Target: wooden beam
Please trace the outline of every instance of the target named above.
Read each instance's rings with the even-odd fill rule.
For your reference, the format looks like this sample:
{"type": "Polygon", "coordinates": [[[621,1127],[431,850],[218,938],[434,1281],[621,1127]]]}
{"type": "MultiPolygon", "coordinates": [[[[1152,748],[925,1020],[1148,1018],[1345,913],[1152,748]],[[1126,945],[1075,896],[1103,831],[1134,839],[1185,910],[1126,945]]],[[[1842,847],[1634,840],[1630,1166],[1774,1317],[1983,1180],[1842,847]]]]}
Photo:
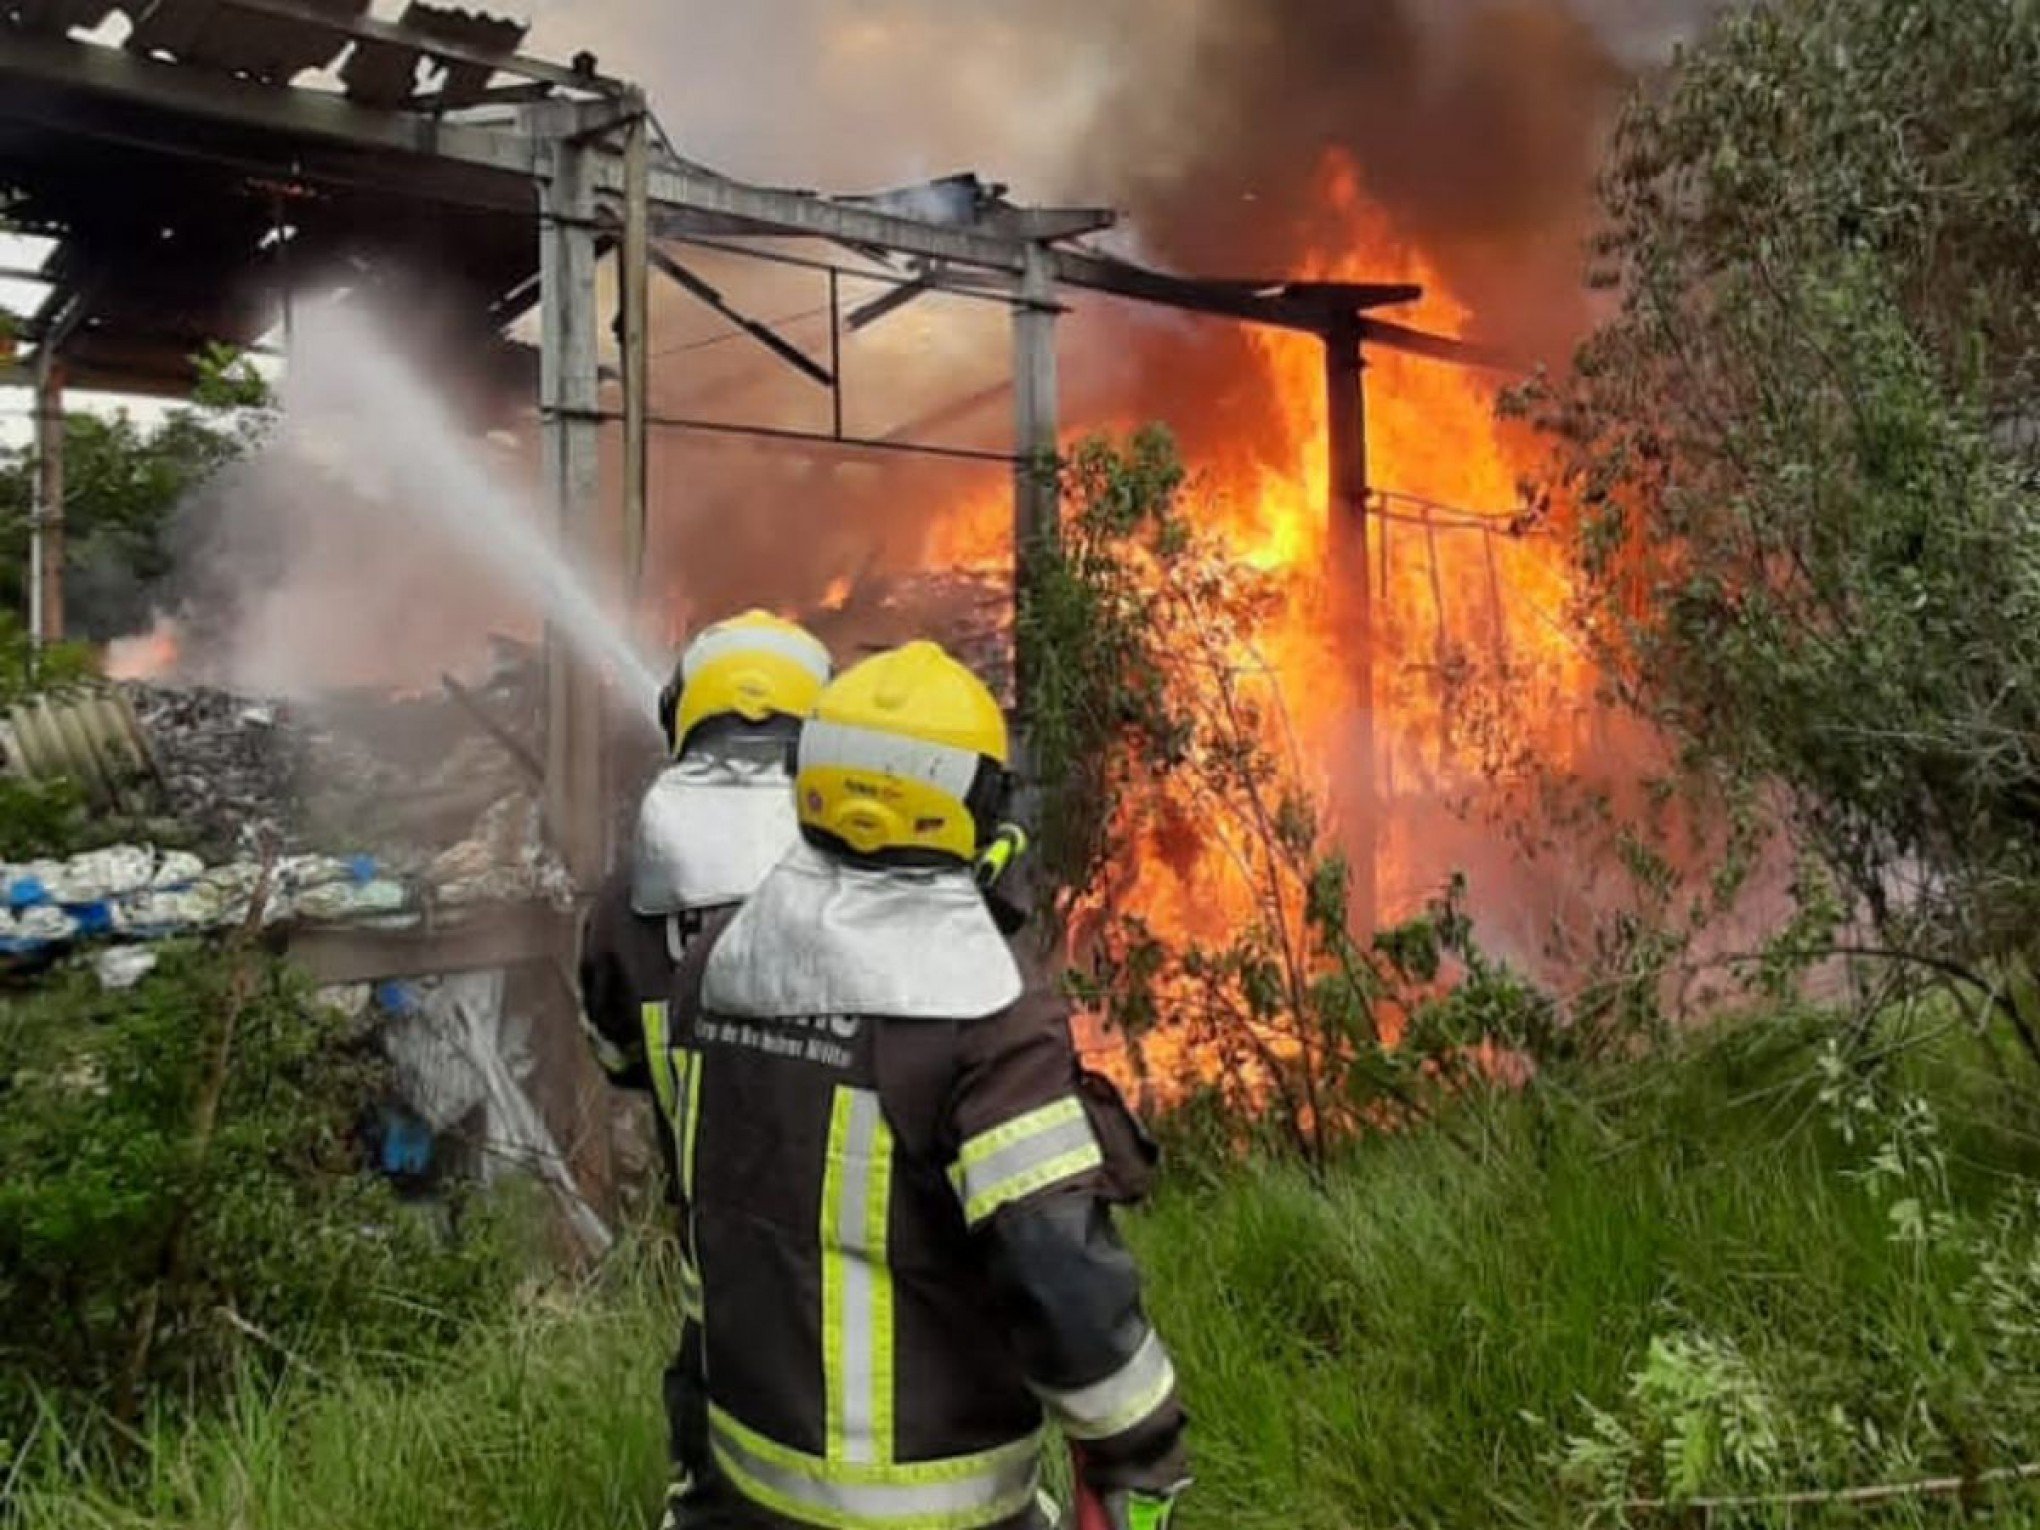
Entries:
{"type": "Polygon", "coordinates": [[[284,953],[320,984],[349,984],[566,961],[571,964],[577,937],[577,916],[543,903],[519,903],[474,909],[440,926],[396,931],[352,926],[297,925],[286,929],[281,936],[284,953]]]}

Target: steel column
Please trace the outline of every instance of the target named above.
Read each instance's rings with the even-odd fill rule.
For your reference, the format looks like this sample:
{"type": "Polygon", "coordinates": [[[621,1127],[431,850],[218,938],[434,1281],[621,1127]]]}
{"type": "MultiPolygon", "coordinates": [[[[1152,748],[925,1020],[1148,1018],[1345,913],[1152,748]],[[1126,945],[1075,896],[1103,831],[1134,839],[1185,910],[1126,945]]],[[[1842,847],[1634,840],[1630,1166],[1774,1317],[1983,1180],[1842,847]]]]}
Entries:
{"type": "MultiPolygon", "coordinates": [[[[555,533],[571,556],[586,560],[594,544],[598,511],[600,415],[595,284],[597,229],[588,148],[564,138],[551,145],[552,172],[540,187],[541,341],[540,403],[545,488],[556,518],[555,533]]],[[[569,871],[585,887],[605,873],[608,849],[601,748],[603,721],[599,679],[571,651],[562,631],[547,625],[547,806],[569,871]]]]}
{"type": "Polygon", "coordinates": [[[1335,608],[1352,623],[1357,657],[1354,680],[1356,717],[1354,783],[1344,829],[1353,873],[1351,906],[1358,936],[1368,938],[1378,926],[1378,850],[1380,803],[1375,717],[1375,622],[1369,563],[1369,483],[1363,358],[1358,323],[1329,328],[1325,334],[1329,469],[1328,544],[1335,608]]]}

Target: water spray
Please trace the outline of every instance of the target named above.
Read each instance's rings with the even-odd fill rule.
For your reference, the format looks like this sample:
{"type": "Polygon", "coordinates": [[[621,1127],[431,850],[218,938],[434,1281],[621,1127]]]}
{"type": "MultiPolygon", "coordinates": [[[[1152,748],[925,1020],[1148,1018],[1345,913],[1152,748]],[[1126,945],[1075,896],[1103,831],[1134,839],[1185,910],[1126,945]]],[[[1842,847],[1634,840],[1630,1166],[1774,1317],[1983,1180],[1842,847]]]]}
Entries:
{"type": "Polygon", "coordinates": [[[605,601],[569,552],[554,540],[530,495],[505,482],[485,459],[479,442],[457,422],[438,390],[412,366],[358,305],[329,300],[300,307],[283,388],[278,444],[317,462],[365,498],[426,519],[447,539],[472,555],[491,576],[537,607],[578,657],[620,689],[649,727],[661,681],[659,664],[640,651],[630,635],[622,601],[605,601]]]}

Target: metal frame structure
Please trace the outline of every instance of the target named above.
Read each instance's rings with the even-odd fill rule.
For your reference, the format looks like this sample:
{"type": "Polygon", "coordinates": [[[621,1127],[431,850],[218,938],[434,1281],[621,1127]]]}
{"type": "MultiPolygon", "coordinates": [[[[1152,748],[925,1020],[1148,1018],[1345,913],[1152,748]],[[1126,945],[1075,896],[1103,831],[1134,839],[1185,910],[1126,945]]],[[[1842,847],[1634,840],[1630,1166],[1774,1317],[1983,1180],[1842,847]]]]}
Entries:
{"type": "MultiPolygon", "coordinates": [[[[160,0],[137,13],[167,44],[121,49],[73,40],[68,28],[100,21],[118,0],[33,0],[0,16],[0,181],[6,178],[10,126],[211,166],[274,187],[398,195],[535,225],[535,267],[496,297],[487,316],[497,326],[537,301],[540,310],[539,383],[546,491],[567,542],[588,544],[599,516],[598,433],[615,418],[623,428],[623,539],[628,584],[637,585],[646,541],[648,434],[654,427],[730,430],[829,448],[922,452],[1012,463],[1015,553],[1057,535],[1059,413],[1055,326],[1065,288],[1317,335],[1325,347],[1333,468],[1330,516],[1361,631],[1363,661],[1357,701],[1370,728],[1372,700],[1363,347],[1377,344],[1457,363],[1492,364],[1481,349],[1377,320],[1372,311],[1417,299],[1416,286],[1191,280],[1069,246],[1114,224],[1110,209],[1021,207],[967,174],[899,192],[844,199],[746,184],[687,161],[672,149],[637,88],[601,74],[589,57],[561,67],[513,52],[522,28],[414,2],[400,24],[368,19],[364,0],[160,0]],[[1013,449],[1001,454],[852,436],[843,431],[839,337],[932,291],[996,299],[1012,310],[1013,449]],[[825,434],[652,415],[648,404],[649,287],[654,269],[692,291],[784,361],[831,388],[833,429],[825,434]],[[856,273],[894,286],[845,320],[840,307],[840,267],[809,260],[830,272],[831,361],[824,366],[738,313],[660,242],[802,261],[751,241],[821,240],[864,261],[856,273]],[[613,248],[621,276],[621,409],[601,407],[596,261],[613,248]],[[344,92],[292,86],[296,72],[337,67],[344,92]],[[420,65],[444,75],[438,91],[415,89],[420,65]]],[[[599,691],[557,642],[549,644],[547,806],[570,868],[586,882],[606,863],[599,691]]],[[[48,302],[28,325],[44,468],[38,505],[38,634],[61,633],[61,391],[67,355],[101,299],[105,275],[88,270],[62,272],[48,302]]],[[[1355,910],[1373,917],[1373,856],[1358,846],[1355,910]]],[[[119,369],[99,365],[77,381],[120,385],[119,369]]],[[[162,387],[164,378],[137,367],[133,382],[162,387]]]]}

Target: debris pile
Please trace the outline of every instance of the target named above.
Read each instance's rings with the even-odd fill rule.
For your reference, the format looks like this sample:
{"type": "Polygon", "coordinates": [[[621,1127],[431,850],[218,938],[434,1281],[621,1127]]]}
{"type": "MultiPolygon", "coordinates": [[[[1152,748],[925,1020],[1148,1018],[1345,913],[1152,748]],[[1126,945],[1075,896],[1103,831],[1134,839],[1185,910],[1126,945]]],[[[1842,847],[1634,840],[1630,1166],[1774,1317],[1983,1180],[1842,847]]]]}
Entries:
{"type": "MultiPolygon", "coordinates": [[[[259,859],[241,858],[209,865],[193,853],[144,845],[121,845],[60,859],[0,865],[0,957],[39,956],[85,939],[138,942],[233,928],[246,921],[263,872],[259,859]]],[[[403,874],[370,855],[292,854],[276,860],[260,916],[262,925],[368,923],[387,929],[415,928],[493,903],[541,900],[563,910],[573,907],[575,891],[565,872],[542,847],[533,806],[508,799],[484,815],[472,836],[442,852],[418,875],[403,874]]]]}
{"type": "Polygon", "coordinates": [[[842,588],[830,606],[803,619],[845,667],[868,654],[918,638],[932,638],[983,678],[1006,705],[1011,705],[1014,659],[1012,591],[1006,576],[965,569],[937,573],[919,572],[897,576],[869,570],[842,588]]]}
{"type": "Polygon", "coordinates": [[[279,703],[251,701],[217,689],[134,684],[126,687],[144,735],[150,740],[168,814],[206,844],[224,847],[246,846],[283,836],[292,814],[310,743],[305,730],[279,703]]]}
{"type": "Polygon", "coordinates": [[[141,824],[134,842],[71,857],[0,866],[0,957],[39,957],[82,940],[137,942],[231,927],[245,920],[265,855],[274,857],[272,884],[262,915],[264,925],[362,923],[395,930],[435,922],[490,904],[538,900],[569,909],[576,889],[547,844],[532,766],[542,693],[542,672],[532,651],[504,641],[494,675],[481,687],[422,696],[352,695],[307,707],[244,697],[208,687],[131,686],[127,693],[148,746],[168,823],[141,824]],[[158,836],[198,852],[149,842],[158,836]]]}

